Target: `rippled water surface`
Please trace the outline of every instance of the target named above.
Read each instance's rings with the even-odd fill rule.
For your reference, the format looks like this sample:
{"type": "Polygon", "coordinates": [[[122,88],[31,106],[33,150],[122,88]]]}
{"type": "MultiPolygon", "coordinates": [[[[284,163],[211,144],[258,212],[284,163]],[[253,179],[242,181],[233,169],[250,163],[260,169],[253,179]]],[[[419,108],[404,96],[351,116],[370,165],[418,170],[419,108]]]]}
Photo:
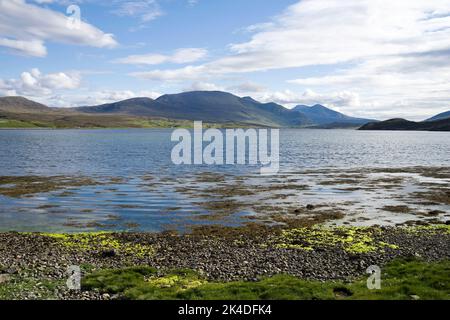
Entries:
{"type": "MultiPolygon", "coordinates": [[[[437,219],[448,221],[448,203],[417,203],[410,195],[426,190],[449,190],[449,179],[445,176],[431,175],[413,170],[386,172],[375,168],[450,167],[450,134],[429,132],[375,132],[343,130],[282,130],[280,134],[280,175],[273,177],[260,177],[258,167],[244,166],[174,166],[169,158],[174,144],[170,141],[171,130],[4,130],[0,131],[0,176],[41,176],[50,178],[56,176],[75,177],[91,177],[99,183],[74,186],[66,185],[43,192],[15,195],[0,195],[0,230],[35,231],[74,231],[98,229],[120,230],[155,231],[173,228],[181,229],[188,224],[219,223],[229,225],[239,224],[247,217],[269,215],[266,209],[261,211],[257,205],[278,208],[283,212],[312,203],[317,206],[329,205],[330,209],[346,211],[346,218],[340,220],[356,224],[391,223],[406,221],[418,212],[443,211],[437,219]],[[395,213],[379,209],[387,205],[397,206],[406,204],[413,211],[408,213],[395,213]],[[342,180],[330,181],[344,174],[348,176],[342,180]],[[210,191],[219,186],[223,188],[215,193],[210,191]],[[366,173],[368,167],[375,171],[366,173]],[[232,192],[226,188],[242,192],[232,192]]],[[[13,183],[0,185],[5,190],[18,186],[13,183]]]]}

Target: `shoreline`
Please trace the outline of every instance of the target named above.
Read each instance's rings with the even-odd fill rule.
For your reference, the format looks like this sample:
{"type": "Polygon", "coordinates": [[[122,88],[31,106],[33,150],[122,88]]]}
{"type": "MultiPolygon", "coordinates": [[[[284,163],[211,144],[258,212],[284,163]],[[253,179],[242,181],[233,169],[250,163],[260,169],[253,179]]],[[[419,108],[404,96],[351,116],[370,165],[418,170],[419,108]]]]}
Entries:
{"type": "MultiPolygon", "coordinates": [[[[0,128],[0,130],[56,130],[60,131],[67,130],[121,130],[121,129],[125,130],[160,129],[164,130],[175,129],[193,129],[193,126],[175,126],[173,127],[102,127],[70,128],[44,128],[46,127],[40,128],[0,128]]],[[[217,125],[219,126],[212,125],[207,128],[228,129],[253,129],[258,128],[265,129],[270,128],[283,130],[337,130],[354,131],[358,131],[357,128],[333,128],[329,129],[325,128],[301,127],[281,127],[247,126],[233,126],[233,127],[217,125]]],[[[439,132],[438,130],[433,132],[439,132]]]]}
{"type": "MultiPolygon", "coordinates": [[[[392,129],[380,130],[361,130],[357,127],[345,128],[331,128],[309,127],[280,127],[258,126],[250,126],[241,125],[231,126],[215,125],[211,125],[207,128],[228,129],[253,129],[257,128],[266,129],[268,128],[284,130],[310,130],[343,131],[350,131],[373,132],[388,132],[399,133],[412,132],[435,133],[442,133],[449,132],[449,130],[396,130],[392,129]]],[[[193,129],[193,126],[184,126],[162,127],[154,126],[156,127],[81,127],[79,128],[75,127],[63,128],[41,127],[42,128],[25,127],[21,128],[21,127],[14,128],[0,127],[0,131],[16,130],[37,130],[35,131],[48,130],[62,131],[69,130],[130,130],[134,129],[138,130],[143,129],[160,129],[164,130],[175,129],[193,129]]]]}
{"type": "MultiPolygon", "coordinates": [[[[127,232],[106,231],[65,233],[37,233],[15,232],[0,233],[0,299],[112,300],[157,299],[220,299],[224,300],[307,299],[398,299],[450,299],[449,279],[450,259],[450,228],[448,207],[450,194],[448,187],[450,168],[417,166],[400,168],[314,169],[286,173],[262,182],[261,176],[203,172],[180,178],[150,174],[133,177],[103,176],[0,176],[0,196],[18,203],[38,199],[43,195],[58,195],[63,202],[74,197],[78,202],[77,193],[91,187],[117,199],[121,186],[130,187],[130,180],[151,194],[161,187],[172,188],[181,195],[209,213],[194,216],[213,225],[182,224],[187,232],[167,231],[150,233],[137,231],[139,227],[137,223],[127,232]],[[378,291],[369,291],[366,286],[370,266],[380,267],[385,287],[378,291]],[[233,217],[251,207],[259,215],[244,217],[242,227],[220,226],[222,220],[233,217]],[[69,290],[66,283],[71,265],[81,269],[81,291],[69,290]],[[353,203],[347,197],[354,193],[378,196],[385,194],[394,197],[382,196],[382,202],[372,203],[375,216],[367,207],[372,198],[364,196],[365,202],[353,203]],[[330,203],[327,194],[320,193],[321,188],[341,191],[332,198],[339,203],[330,203]],[[398,223],[381,227],[383,215],[398,223]],[[361,204],[368,213],[357,216],[361,204]],[[346,197],[342,203],[338,201],[339,193],[346,197]],[[298,200],[298,194],[303,194],[303,201],[298,200]],[[357,223],[369,223],[365,228],[357,223]]],[[[49,216],[70,213],[66,207],[47,202],[40,205],[36,202],[37,211],[17,211],[12,215],[49,216]]],[[[109,215],[110,226],[131,225],[132,221],[109,215]]],[[[90,226],[72,219],[70,226],[80,231],[90,226]]],[[[100,214],[99,210],[83,210],[78,211],[91,219],[100,214]]],[[[115,209],[132,210],[140,207],[123,204],[115,209]]],[[[108,229],[99,222],[92,221],[92,229],[108,229]]],[[[181,209],[173,207],[161,212],[168,216],[181,209]]],[[[177,223],[170,225],[176,230],[177,223]]]]}
{"type": "MultiPolygon", "coordinates": [[[[33,299],[126,299],[122,294],[112,295],[103,289],[89,286],[80,291],[70,291],[65,286],[68,266],[81,266],[84,279],[92,279],[113,269],[113,274],[128,272],[130,267],[152,268],[157,280],[161,281],[177,270],[190,270],[183,281],[195,274],[195,281],[225,285],[233,281],[240,281],[244,284],[260,284],[273,277],[288,276],[301,281],[331,283],[335,282],[352,283],[364,276],[368,267],[372,265],[384,266],[400,259],[413,259],[432,264],[448,261],[450,257],[450,225],[423,227],[370,227],[366,228],[346,227],[270,228],[259,225],[249,225],[241,228],[223,228],[200,227],[189,234],[179,234],[172,232],[152,233],[84,233],[67,235],[62,234],[16,233],[0,233],[0,279],[8,279],[2,284],[14,283],[14,287],[19,290],[30,283],[45,283],[44,287],[40,286],[8,295],[4,291],[2,298],[33,299]]],[[[113,279],[111,285],[119,280],[113,279]]],[[[163,293],[166,287],[161,287],[163,293]]]]}

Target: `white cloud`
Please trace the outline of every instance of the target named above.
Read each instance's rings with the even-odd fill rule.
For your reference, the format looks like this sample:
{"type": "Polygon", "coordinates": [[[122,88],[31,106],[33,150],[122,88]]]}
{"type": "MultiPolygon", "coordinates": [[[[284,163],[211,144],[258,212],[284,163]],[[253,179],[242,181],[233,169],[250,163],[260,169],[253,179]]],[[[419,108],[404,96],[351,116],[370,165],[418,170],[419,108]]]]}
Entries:
{"type": "Polygon", "coordinates": [[[127,90],[93,89],[88,87],[82,87],[82,75],[91,74],[98,74],[102,72],[88,71],[78,71],[60,72],[44,74],[37,68],[32,69],[21,73],[20,77],[13,79],[0,79],[0,96],[23,96],[32,100],[42,103],[51,107],[61,107],[61,108],[101,104],[115,102],[137,97],[147,97],[155,99],[162,95],[160,92],[144,90],[139,91],[127,90]]]}
{"type": "MultiPolygon", "coordinates": [[[[30,99],[48,106],[53,107],[65,108],[83,106],[99,105],[103,104],[116,102],[138,97],[146,97],[155,99],[163,95],[159,92],[147,91],[117,90],[100,90],[96,91],[82,90],[74,92],[62,93],[53,92],[52,90],[38,91],[32,91],[22,92],[22,95],[30,99]]],[[[6,96],[13,96],[18,94],[15,90],[4,90],[4,84],[0,79],[0,95],[3,94],[6,96]]]]}
{"type": "Polygon", "coordinates": [[[190,63],[198,61],[206,57],[208,53],[207,49],[199,48],[183,48],[176,50],[172,55],[153,54],[133,55],[115,60],[114,62],[119,63],[125,64],[146,65],[156,65],[166,63],[172,63],[179,64],[190,63]]]}
{"type": "Polygon", "coordinates": [[[52,3],[56,0],[35,0],[33,1],[39,4],[45,4],[52,3]]]}
{"type": "Polygon", "coordinates": [[[144,79],[160,81],[170,81],[191,80],[195,80],[208,75],[208,73],[205,66],[187,66],[179,69],[159,70],[147,71],[130,73],[130,75],[136,77],[144,79]]]}
{"type": "Polygon", "coordinates": [[[7,95],[40,96],[39,95],[45,96],[53,94],[55,90],[67,90],[79,88],[81,81],[81,77],[79,73],[75,72],[64,73],[64,72],[46,74],[42,74],[39,69],[35,68],[27,72],[22,73],[19,79],[0,80],[0,94],[7,95]]]}
{"type": "Polygon", "coordinates": [[[360,107],[361,105],[359,94],[355,92],[348,91],[319,93],[312,90],[307,90],[302,93],[298,93],[290,90],[285,90],[283,91],[267,92],[255,95],[256,98],[264,102],[274,102],[291,107],[301,104],[302,105],[310,105],[321,104],[334,109],[345,111],[349,107],[360,107]]]}
{"type": "Polygon", "coordinates": [[[198,81],[200,82],[195,82],[190,85],[190,87],[184,89],[183,91],[222,91],[225,89],[224,88],[213,83],[198,81]]]}
{"type": "Polygon", "coordinates": [[[227,87],[229,88],[226,89],[233,92],[249,94],[252,93],[259,93],[267,91],[266,87],[253,82],[248,81],[243,83],[227,87]]]}
{"type": "Polygon", "coordinates": [[[156,0],[139,0],[137,1],[130,1],[120,2],[119,7],[113,11],[116,15],[123,16],[139,17],[142,23],[149,22],[156,19],[164,14],[156,0]]]}
{"type": "Polygon", "coordinates": [[[116,102],[133,98],[140,97],[146,97],[150,98],[155,99],[162,95],[161,93],[150,91],[143,91],[121,90],[102,90],[98,91],[88,92],[82,95],[65,96],[61,101],[69,101],[71,107],[80,106],[96,105],[116,102]]]}
{"type": "Polygon", "coordinates": [[[250,41],[231,45],[231,50],[236,54],[216,62],[225,72],[243,67],[245,71],[253,71],[280,68],[341,63],[374,56],[385,56],[450,48],[450,28],[450,17],[434,17],[433,12],[450,13],[450,3],[445,0],[398,0],[394,1],[386,0],[375,1],[371,0],[303,0],[291,6],[269,24],[260,26],[250,41]],[[251,59],[256,57],[265,59],[251,59]]]}
{"type": "Polygon", "coordinates": [[[194,5],[198,4],[199,0],[188,0],[188,5],[191,6],[196,6],[194,5]]]}
{"type": "Polygon", "coordinates": [[[24,55],[30,56],[43,57],[47,55],[47,50],[42,40],[32,40],[26,41],[20,40],[16,40],[5,38],[0,38],[0,46],[6,47],[14,51],[24,55]]]}
{"type": "Polygon", "coordinates": [[[112,34],[107,34],[93,26],[85,22],[81,22],[79,29],[69,28],[67,24],[67,16],[49,9],[44,8],[27,3],[23,0],[0,0],[0,46],[8,48],[12,51],[21,54],[39,57],[44,57],[47,53],[44,43],[50,41],[78,45],[83,45],[101,48],[108,47],[114,47],[117,43],[112,34]]]}
{"type": "Polygon", "coordinates": [[[200,48],[187,48],[185,49],[178,49],[169,59],[170,62],[179,63],[179,64],[186,63],[194,62],[204,58],[208,55],[208,51],[206,49],[200,48]]]}

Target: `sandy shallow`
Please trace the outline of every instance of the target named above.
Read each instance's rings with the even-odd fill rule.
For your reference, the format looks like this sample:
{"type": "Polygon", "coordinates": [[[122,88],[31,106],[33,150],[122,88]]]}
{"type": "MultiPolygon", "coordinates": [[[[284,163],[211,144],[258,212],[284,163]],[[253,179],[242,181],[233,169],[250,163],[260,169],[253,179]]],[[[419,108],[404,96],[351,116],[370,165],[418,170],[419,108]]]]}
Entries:
{"type": "Polygon", "coordinates": [[[196,173],[178,176],[151,173],[135,177],[13,176],[0,176],[0,231],[43,231],[48,232],[113,231],[156,232],[167,230],[188,231],[190,226],[203,225],[239,226],[251,221],[268,224],[309,225],[315,224],[364,226],[379,225],[389,226],[445,223],[450,220],[450,167],[407,167],[403,168],[379,168],[323,169],[291,171],[268,177],[257,174],[237,175],[213,172],[196,173]]]}

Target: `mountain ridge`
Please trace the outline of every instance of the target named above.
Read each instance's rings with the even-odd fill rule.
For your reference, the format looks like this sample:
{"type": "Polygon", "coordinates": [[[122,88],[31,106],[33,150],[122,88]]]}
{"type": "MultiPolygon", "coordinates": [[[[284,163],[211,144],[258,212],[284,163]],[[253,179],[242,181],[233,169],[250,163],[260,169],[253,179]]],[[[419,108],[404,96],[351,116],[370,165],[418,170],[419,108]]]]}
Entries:
{"type": "Polygon", "coordinates": [[[424,121],[430,122],[429,121],[443,120],[449,118],[450,118],[450,110],[445,112],[444,112],[434,116],[424,121]]]}
{"type": "Polygon", "coordinates": [[[166,94],[154,100],[146,101],[145,110],[140,109],[139,113],[135,109],[124,106],[129,100],[116,102],[106,105],[76,108],[76,110],[89,113],[106,113],[112,110],[123,110],[118,112],[127,114],[163,117],[176,119],[199,120],[213,122],[234,122],[252,124],[260,124],[265,126],[286,127],[316,127],[326,125],[330,127],[357,127],[376,120],[351,117],[318,104],[312,107],[304,106],[298,106],[293,109],[288,109],[283,106],[273,102],[263,103],[256,100],[249,96],[239,97],[227,92],[217,91],[192,91],[175,94],[166,94]]]}
{"type": "Polygon", "coordinates": [[[44,111],[52,111],[52,108],[49,107],[21,96],[7,96],[5,97],[0,97],[0,111],[6,112],[17,113],[26,113],[44,111]]]}
{"type": "Polygon", "coordinates": [[[182,120],[196,120],[217,123],[228,123],[232,122],[239,123],[257,125],[281,127],[295,126],[298,127],[310,125],[311,121],[301,113],[295,112],[275,103],[261,103],[249,97],[241,98],[230,93],[218,91],[193,91],[176,94],[166,94],[154,100],[138,100],[143,103],[138,106],[134,105],[129,105],[129,102],[138,102],[131,99],[98,106],[75,108],[73,110],[86,113],[122,113],[137,116],[160,117],[182,120]]]}
{"type": "Polygon", "coordinates": [[[450,118],[443,119],[434,121],[426,121],[418,122],[410,121],[400,118],[392,119],[375,123],[369,123],[361,127],[359,130],[375,130],[398,131],[450,131],[450,118]]]}
{"type": "Polygon", "coordinates": [[[370,119],[351,117],[326,107],[320,104],[317,104],[312,106],[300,105],[297,106],[292,110],[300,112],[304,114],[318,126],[329,125],[333,124],[342,125],[350,124],[357,125],[363,125],[370,122],[374,122],[377,120],[370,119]]]}

